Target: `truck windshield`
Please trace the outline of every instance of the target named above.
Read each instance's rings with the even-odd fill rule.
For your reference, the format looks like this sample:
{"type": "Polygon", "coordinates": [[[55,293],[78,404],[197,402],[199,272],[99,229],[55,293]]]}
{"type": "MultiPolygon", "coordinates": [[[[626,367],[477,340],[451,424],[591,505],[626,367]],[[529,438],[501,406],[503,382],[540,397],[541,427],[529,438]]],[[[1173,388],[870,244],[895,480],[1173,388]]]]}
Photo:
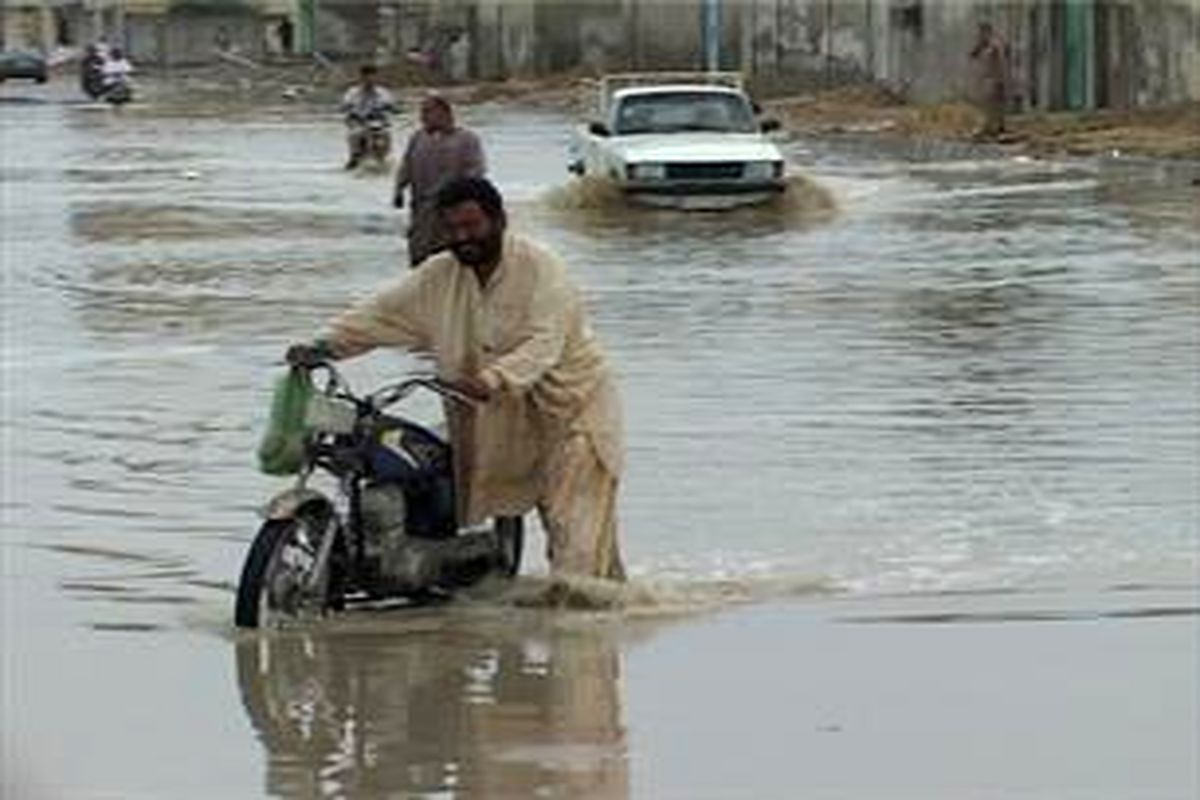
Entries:
{"type": "Polygon", "coordinates": [[[626,97],[620,103],[615,124],[616,134],[666,133],[686,131],[705,131],[751,133],[757,130],[752,112],[747,101],[739,95],[719,92],[683,91],[679,92],[662,92],[626,97]]]}

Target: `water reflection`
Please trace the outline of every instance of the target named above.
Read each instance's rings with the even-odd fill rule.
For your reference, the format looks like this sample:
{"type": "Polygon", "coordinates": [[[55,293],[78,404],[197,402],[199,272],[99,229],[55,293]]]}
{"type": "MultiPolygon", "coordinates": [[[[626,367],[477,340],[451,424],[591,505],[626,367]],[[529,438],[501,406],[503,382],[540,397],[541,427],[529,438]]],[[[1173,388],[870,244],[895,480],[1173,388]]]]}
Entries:
{"type": "Polygon", "coordinates": [[[620,694],[620,659],[614,638],[600,631],[530,630],[439,627],[434,630],[363,630],[291,634],[242,640],[236,644],[237,671],[244,707],[267,752],[265,791],[273,796],[333,797],[442,796],[492,798],[526,797],[625,798],[630,792],[620,694]]]}

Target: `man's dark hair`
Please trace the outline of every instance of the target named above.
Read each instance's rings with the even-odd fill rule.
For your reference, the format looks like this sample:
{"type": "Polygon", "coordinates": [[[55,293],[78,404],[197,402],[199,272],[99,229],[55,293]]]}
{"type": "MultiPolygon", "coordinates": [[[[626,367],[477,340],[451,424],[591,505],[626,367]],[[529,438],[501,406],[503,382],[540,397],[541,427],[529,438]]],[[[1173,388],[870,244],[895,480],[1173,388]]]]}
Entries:
{"type": "Polygon", "coordinates": [[[360,67],[360,75],[365,76],[372,75],[376,75],[378,72],[378,68],[373,64],[365,64],[360,67]]]}
{"type": "Polygon", "coordinates": [[[423,97],[423,101],[436,106],[449,113],[453,113],[453,107],[449,100],[443,95],[433,92],[429,92],[423,97]]]}
{"type": "Polygon", "coordinates": [[[438,209],[444,211],[466,202],[475,202],[494,221],[502,221],[506,218],[502,196],[491,182],[481,177],[463,177],[450,180],[439,189],[436,201],[438,209]]]}

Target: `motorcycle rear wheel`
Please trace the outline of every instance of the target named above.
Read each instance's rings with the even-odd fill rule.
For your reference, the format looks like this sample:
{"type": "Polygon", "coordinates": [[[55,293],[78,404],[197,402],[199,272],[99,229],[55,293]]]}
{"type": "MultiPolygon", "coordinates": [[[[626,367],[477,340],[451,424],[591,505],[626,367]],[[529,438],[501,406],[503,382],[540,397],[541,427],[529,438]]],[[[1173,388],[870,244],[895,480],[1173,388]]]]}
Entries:
{"type": "MultiPolygon", "coordinates": [[[[258,628],[297,618],[307,613],[320,614],[341,604],[340,582],[334,574],[317,583],[322,588],[315,594],[306,588],[314,569],[320,538],[328,527],[327,513],[317,508],[302,509],[294,517],[267,521],[260,528],[247,554],[239,581],[235,609],[235,624],[241,628],[258,628]]],[[[338,572],[336,565],[330,564],[331,572],[338,572]]]]}

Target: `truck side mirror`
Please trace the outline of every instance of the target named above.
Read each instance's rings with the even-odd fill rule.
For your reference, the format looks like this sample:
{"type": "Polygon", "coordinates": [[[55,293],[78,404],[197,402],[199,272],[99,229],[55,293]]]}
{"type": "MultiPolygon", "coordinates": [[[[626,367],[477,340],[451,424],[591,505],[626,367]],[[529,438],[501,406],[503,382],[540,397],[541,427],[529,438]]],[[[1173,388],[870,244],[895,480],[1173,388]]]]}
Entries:
{"type": "Polygon", "coordinates": [[[759,124],[762,132],[767,133],[780,130],[783,126],[778,119],[770,118],[766,118],[759,124]]]}
{"type": "Polygon", "coordinates": [[[601,122],[591,122],[588,129],[590,133],[597,136],[606,137],[610,136],[611,132],[605,124],[601,122]]]}

